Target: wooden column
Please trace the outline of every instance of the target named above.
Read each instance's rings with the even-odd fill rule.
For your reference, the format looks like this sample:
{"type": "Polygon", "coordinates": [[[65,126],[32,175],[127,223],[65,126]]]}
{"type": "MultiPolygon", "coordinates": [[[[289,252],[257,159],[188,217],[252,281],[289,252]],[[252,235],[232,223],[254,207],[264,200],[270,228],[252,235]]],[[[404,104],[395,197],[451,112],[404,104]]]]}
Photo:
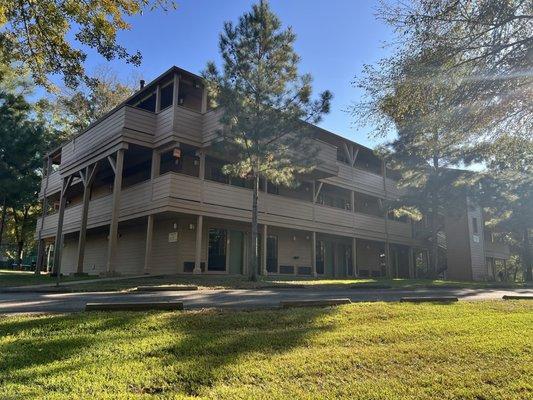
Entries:
{"type": "Polygon", "coordinates": [[[178,74],[176,72],[173,77],[173,96],[172,103],[174,107],[178,105],[179,105],[178,99],[179,95],[179,80],[180,78],[178,74]]]}
{"type": "Polygon", "coordinates": [[[161,154],[158,150],[154,149],[152,152],[151,171],[151,178],[152,182],[156,177],[158,177],[160,173],[160,164],[161,154]]]}
{"type": "Polygon", "coordinates": [[[158,113],[161,111],[161,89],[160,85],[157,85],[156,90],[156,99],[155,108],[155,112],[158,113]]]}
{"type": "Polygon", "coordinates": [[[202,93],[202,96],[201,111],[202,114],[207,112],[208,105],[207,102],[207,90],[204,86],[202,93]]]}
{"type": "Polygon", "coordinates": [[[205,158],[206,156],[204,151],[200,150],[198,150],[196,154],[199,159],[199,179],[205,180],[205,158]]]}
{"type": "Polygon", "coordinates": [[[353,276],[358,277],[357,264],[357,240],[354,236],[352,239],[352,261],[351,259],[352,265],[352,272],[353,276]]]}
{"type": "Polygon", "coordinates": [[[109,231],[108,251],[106,267],[107,273],[111,274],[115,274],[115,264],[118,236],[118,224],[120,207],[120,203],[122,180],[123,166],[125,149],[119,149],[116,154],[116,159],[109,157],[108,158],[115,175],[113,188],[112,203],[111,219],[109,231]]]}
{"type": "Polygon", "coordinates": [[[42,238],[42,232],[44,225],[44,220],[48,213],[48,203],[47,192],[49,181],[49,176],[51,172],[51,158],[47,157],[43,167],[43,169],[46,175],[45,186],[43,193],[42,208],[40,227],[38,233],[38,241],[37,258],[35,274],[39,274],[42,269],[44,262],[45,244],[42,238]]]}
{"type": "Polygon", "coordinates": [[[203,216],[198,214],[197,218],[196,231],[195,254],[195,263],[193,271],[193,274],[202,274],[201,265],[202,244],[203,232],[203,216]]]}
{"type": "Polygon", "coordinates": [[[153,236],[154,214],[149,214],[147,220],[146,239],[145,248],[144,271],[145,274],[149,274],[151,271],[151,264],[152,250],[153,236]]]}
{"type": "Polygon", "coordinates": [[[415,267],[414,262],[414,248],[410,247],[409,250],[408,257],[409,255],[409,278],[414,278],[414,271],[415,267]]]}
{"type": "Polygon", "coordinates": [[[263,224],[262,229],[262,237],[261,268],[261,275],[266,276],[267,274],[267,246],[268,230],[268,226],[265,224],[263,224]]]}
{"type": "Polygon", "coordinates": [[[84,171],[80,171],[80,177],[84,187],[82,211],[79,239],[78,247],[77,270],[77,274],[83,274],[83,269],[84,255],[86,240],[86,235],[88,215],[90,196],[93,181],[95,176],[98,163],[95,163],[94,165],[86,167],[84,171]]]}
{"type": "Polygon", "coordinates": [[[311,249],[312,255],[311,253],[312,265],[312,275],[313,277],[317,277],[317,268],[316,249],[316,232],[312,231],[311,245],[311,249]]]}
{"type": "Polygon", "coordinates": [[[352,189],[352,191],[350,191],[350,199],[351,211],[354,212],[355,212],[355,193],[352,189]]]}
{"type": "Polygon", "coordinates": [[[58,222],[55,241],[54,250],[54,270],[55,274],[59,277],[60,273],[62,245],[63,240],[62,239],[63,234],[62,234],[64,215],[66,204],[66,195],[71,184],[72,183],[73,175],[62,179],[62,187],[60,197],[60,202],[58,218],[58,222]]]}

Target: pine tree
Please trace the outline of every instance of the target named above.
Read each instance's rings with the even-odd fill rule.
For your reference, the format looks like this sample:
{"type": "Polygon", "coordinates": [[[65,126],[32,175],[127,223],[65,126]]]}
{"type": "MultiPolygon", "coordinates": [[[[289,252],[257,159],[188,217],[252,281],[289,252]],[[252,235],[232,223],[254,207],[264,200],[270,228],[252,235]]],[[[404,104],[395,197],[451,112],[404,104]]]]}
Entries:
{"type": "Polygon", "coordinates": [[[223,167],[226,174],[253,180],[251,275],[252,280],[257,280],[258,260],[257,238],[258,234],[258,191],[260,178],[264,178],[276,184],[290,185],[295,183],[295,175],[311,170],[314,166],[316,149],[311,138],[311,132],[307,123],[318,123],[323,114],[329,112],[331,93],[327,91],[321,93],[318,100],[312,100],[311,75],[298,75],[299,57],[294,50],[295,35],[291,28],[283,29],[280,20],[271,10],[267,1],[261,1],[252,7],[251,11],[240,17],[237,25],[226,21],[219,43],[224,68],[220,72],[213,62],[209,63],[204,74],[214,106],[221,107],[224,111],[220,120],[222,126],[220,147],[233,160],[223,167]]]}

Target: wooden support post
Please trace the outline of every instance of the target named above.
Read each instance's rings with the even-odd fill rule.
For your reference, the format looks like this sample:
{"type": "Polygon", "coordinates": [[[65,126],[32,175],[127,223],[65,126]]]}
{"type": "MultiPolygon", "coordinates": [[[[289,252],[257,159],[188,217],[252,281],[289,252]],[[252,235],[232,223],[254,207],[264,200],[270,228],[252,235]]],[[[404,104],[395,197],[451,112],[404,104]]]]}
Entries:
{"type": "Polygon", "coordinates": [[[415,268],[414,263],[414,252],[415,250],[412,246],[411,248],[410,246],[408,255],[409,257],[409,277],[410,279],[414,278],[414,272],[415,268]]]}
{"type": "Polygon", "coordinates": [[[144,274],[150,274],[151,270],[152,245],[153,241],[153,235],[154,217],[153,213],[148,216],[147,222],[146,237],[145,249],[144,270],[144,274]]]}
{"type": "Polygon", "coordinates": [[[316,233],[314,230],[312,233],[311,251],[312,267],[312,275],[313,277],[317,277],[317,267],[316,248],[316,233]]]}
{"type": "Polygon", "coordinates": [[[202,214],[197,216],[196,232],[195,255],[195,266],[194,264],[193,274],[202,274],[201,265],[202,244],[203,232],[203,218],[202,214]]]}
{"type": "Polygon", "coordinates": [[[208,103],[207,100],[208,92],[207,94],[207,90],[204,86],[202,93],[202,94],[201,113],[203,114],[207,112],[208,103]]]}
{"type": "Polygon", "coordinates": [[[116,154],[116,159],[114,163],[110,161],[111,165],[115,167],[114,170],[115,173],[113,189],[111,219],[109,230],[108,250],[106,268],[108,274],[115,274],[115,263],[117,246],[118,236],[118,226],[120,207],[120,203],[122,180],[123,166],[125,149],[119,149],[116,154]]]}
{"type": "Polygon", "coordinates": [[[357,264],[357,240],[354,236],[352,239],[352,257],[351,263],[352,261],[352,274],[354,277],[358,277],[357,264]]]}
{"type": "Polygon", "coordinates": [[[267,274],[267,256],[268,230],[268,226],[265,224],[263,224],[262,229],[262,239],[261,260],[261,275],[266,276],[267,274]]]}
{"type": "Polygon", "coordinates": [[[204,151],[200,150],[198,150],[197,153],[196,153],[199,160],[199,179],[205,180],[205,172],[206,156],[204,151]]]}
{"type": "Polygon", "coordinates": [[[174,107],[178,105],[179,105],[178,97],[179,95],[179,83],[180,77],[176,72],[173,77],[173,93],[172,104],[174,107]]]}
{"type": "Polygon", "coordinates": [[[87,226],[90,195],[93,181],[95,176],[98,162],[93,165],[85,168],[85,171],[80,171],[80,175],[84,188],[82,207],[82,212],[80,229],[78,247],[77,270],[78,275],[83,273],[84,254],[86,239],[86,234],[87,226]]]}
{"type": "Polygon", "coordinates": [[[350,201],[351,211],[354,212],[355,212],[355,193],[352,189],[350,192],[350,201]]]}
{"type": "Polygon", "coordinates": [[[59,277],[60,273],[62,245],[63,240],[62,239],[63,234],[62,231],[63,227],[64,215],[66,204],[66,196],[69,188],[72,182],[73,176],[72,174],[71,176],[64,178],[63,177],[62,186],[60,197],[60,203],[58,217],[58,222],[55,241],[54,250],[54,273],[59,277]]]}
{"type": "Polygon", "coordinates": [[[156,90],[156,97],[155,108],[155,112],[158,113],[161,111],[161,89],[160,85],[157,85],[156,90]]]}
{"type": "Polygon", "coordinates": [[[160,175],[160,164],[161,154],[158,150],[154,149],[152,152],[151,171],[151,180],[153,180],[160,175]]]}
{"type": "Polygon", "coordinates": [[[48,213],[48,203],[47,192],[51,170],[52,161],[50,157],[47,157],[43,167],[44,173],[46,174],[45,187],[43,192],[42,209],[41,219],[40,226],[38,233],[38,241],[37,258],[35,274],[39,274],[43,268],[45,252],[45,244],[42,238],[42,232],[44,225],[44,221],[48,213]]]}

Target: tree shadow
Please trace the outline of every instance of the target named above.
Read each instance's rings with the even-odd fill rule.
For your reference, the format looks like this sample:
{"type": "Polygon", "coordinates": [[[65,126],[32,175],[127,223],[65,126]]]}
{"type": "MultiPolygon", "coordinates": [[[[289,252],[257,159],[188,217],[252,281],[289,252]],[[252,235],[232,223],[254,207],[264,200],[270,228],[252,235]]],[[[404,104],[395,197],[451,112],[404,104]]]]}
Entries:
{"type": "MultiPolygon", "coordinates": [[[[144,357],[156,357],[162,365],[180,364],[177,368],[173,368],[174,374],[165,376],[163,381],[155,385],[148,383],[144,386],[130,385],[130,390],[137,393],[160,393],[167,390],[193,396],[201,396],[204,389],[212,388],[219,382],[229,378],[225,369],[237,365],[240,359],[254,354],[268,358],[285,353],[296,347],[303,345],[313,337],[334,329],[334,322],[316,322],[322,317],[335,313],[335,308],[307,308],[303,309],[263,311],[243,311],[235,313],[228,311],[214,311],[184,315],[175,315],[169,318],[165,328],[177,332],[180,338],[177,342],[145,353],[144,357]]],[[[250,371],[249,379],[254,379],[254,373],[250,371]]]]}

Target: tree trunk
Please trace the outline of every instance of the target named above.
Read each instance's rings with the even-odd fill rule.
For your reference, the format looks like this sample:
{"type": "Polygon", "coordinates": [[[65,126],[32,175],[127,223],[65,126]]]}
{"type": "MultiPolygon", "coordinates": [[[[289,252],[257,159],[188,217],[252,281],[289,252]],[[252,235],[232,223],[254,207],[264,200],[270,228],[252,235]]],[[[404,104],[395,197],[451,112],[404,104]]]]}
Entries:
{"type": "Polygon", "coordinates": [[[6,197],[4,197],[2,207],[2,212],[0,220],[0,250],[1,248],[2,240],[5,223],[6,215],[7,214],[6,197]]]}
{"type": "Polygon", "coordinates": [[[523,260],[524,276],[524,280],[529,282],[533,281],[533,262],[531,252],[531,244],[529,238],[529,231],[526,226],[523,233],[523,260]]]}
{"type": "Polygon", "coordinates": [[[253,194],[252,213],[252,247],[250,256],[250,272],[249,276],[251,281],[257,281],[259,260],[258,253],[258,200],[259,180],[259,176],[257,173],[254,178],[253,194]]]}
{"type": "Polygon", "coordinates": [[[24,242],[22,241],[18,241],[17,246],[17,269],[20,270],[22,269],[22,253],[24,245],[24,242]]]}

